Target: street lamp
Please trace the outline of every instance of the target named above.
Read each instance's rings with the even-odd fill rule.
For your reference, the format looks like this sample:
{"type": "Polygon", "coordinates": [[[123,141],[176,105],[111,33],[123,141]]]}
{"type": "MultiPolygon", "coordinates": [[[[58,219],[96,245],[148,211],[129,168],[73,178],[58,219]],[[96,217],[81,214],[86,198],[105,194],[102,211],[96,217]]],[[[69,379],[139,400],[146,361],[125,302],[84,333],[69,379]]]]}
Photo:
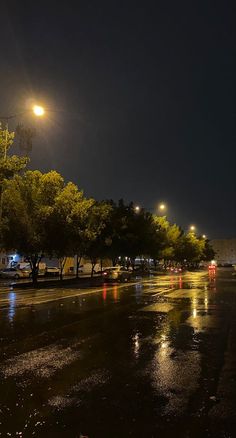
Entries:
{"type": "Polygon", "coordinates": [[[207,237],[204,233],[202,236],[203,239],[206,239],[207,237]]]}
{"type": "Polygon", "coordinates": [[[41,117],[45,114],[45,110],[41,105],[37,105],[35,104],[32,108],[15,114],[14,115],[4,116],[0,116],[0,120],[4,120],[5,122],[5,139],[4,156],[4,160],[6,160],[7,156],[7,150],[8,138],[9,122],[10,120],[23,115],[27,113],[32,111],[35,116],[37,117],[41,117]]]}
{"type": "Polygon", "coordinates": [[[140,212],[140,205],[139,207],[138,205],[134,207],[135,212],[138,213],[140,212]]]}
{"type": "Polygon", "coordinates": [[[34,105],[33,108],[33,113],[38,117],[42,117],[45,113],[45,111],[43,107],[39,105],[34,105]]]}
{"type": "Polygon", "coordinates": [[[193,225],[190,226],[190,230],[193,234],[194,233],[196,229],[197,228],[193,225]]]}
{"type": "Polygon", "coordinates": [[[163,213],[166,211],[167,207],[165,203],[161,202],[158,206],[159,211],[161,211],[163,213]]]}

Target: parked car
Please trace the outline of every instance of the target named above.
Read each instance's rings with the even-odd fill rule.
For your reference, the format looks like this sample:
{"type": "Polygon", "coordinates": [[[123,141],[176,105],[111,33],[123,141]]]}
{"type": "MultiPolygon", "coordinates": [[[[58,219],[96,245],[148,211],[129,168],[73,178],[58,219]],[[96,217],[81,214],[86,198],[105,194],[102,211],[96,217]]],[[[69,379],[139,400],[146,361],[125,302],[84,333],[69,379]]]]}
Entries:
{"type": "Polygon", "coordinates": [[[3,278],[9,278],[16,279],[25,278],[29,278],[30,274],[31,273],[27,270],[19,269],[12,267],[10,268],[5,268],[4,270],[0,271],[0,276],[3,278]]]}
{"type": "Polygon", "coordinates": [[[102,271],[102,277],[107,281],[127,281],[129,280],[131,276],[131,272],[123,267],[121,266],[112,267],[106,268],[102,271]]]}
{"type": "Polygon", "coordinates": [[[46,267],[45,274],[45,276],[59,276],[60,272],[60,269],[57,267],[46,267]]]}

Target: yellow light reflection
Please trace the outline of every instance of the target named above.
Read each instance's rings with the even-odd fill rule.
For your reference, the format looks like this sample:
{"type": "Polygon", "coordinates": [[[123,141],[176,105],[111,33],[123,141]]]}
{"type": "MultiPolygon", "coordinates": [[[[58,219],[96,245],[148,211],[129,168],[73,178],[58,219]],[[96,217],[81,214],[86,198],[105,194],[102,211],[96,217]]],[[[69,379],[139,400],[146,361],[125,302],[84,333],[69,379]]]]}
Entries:
{"type": "Polygon", "coordinates": [[[138,359],[139,355],[140,345],[139,337],[139,333],[138,332],[133,336],[132,341],[133,339],[133,346],[135,358],[138,359]]]}

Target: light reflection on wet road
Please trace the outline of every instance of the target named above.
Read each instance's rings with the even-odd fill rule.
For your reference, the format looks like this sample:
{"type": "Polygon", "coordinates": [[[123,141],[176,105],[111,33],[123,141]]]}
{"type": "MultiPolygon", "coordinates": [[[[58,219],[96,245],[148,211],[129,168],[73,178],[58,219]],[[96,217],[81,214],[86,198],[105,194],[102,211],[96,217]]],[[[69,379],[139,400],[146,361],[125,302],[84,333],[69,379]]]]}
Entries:
{"type": "Polygon", "coordinates": [[[13,290],[6,288],[0,289],[0,376],[0,436],[45,437],[66,437],[75,438],[83,434],[90,437],[173,437],[234,437],[234,431],[236,391],[235,375],[236,331],[235,319],[236,305],[236,281],[230,272],[209,278],[206,272],[152,277],[135,283],[122,285],[105,285],[97,289],[83,290],[73,288],[40,290],[13,290]]]}

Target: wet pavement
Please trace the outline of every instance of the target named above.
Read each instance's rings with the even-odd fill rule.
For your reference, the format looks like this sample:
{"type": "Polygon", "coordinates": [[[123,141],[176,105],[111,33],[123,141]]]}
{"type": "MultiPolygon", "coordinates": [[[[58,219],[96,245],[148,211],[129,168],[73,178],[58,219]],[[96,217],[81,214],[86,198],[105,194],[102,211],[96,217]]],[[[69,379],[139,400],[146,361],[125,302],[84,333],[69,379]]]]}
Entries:
{"type": "Polygon", "coordinates": [[[91,438],[162,437],[222,437],[227,438],[236,436],[236,280],[231,271],[224,272],[219,270],[216,276],[200,272],[152,277],[123,285],[105,285],[99,288],[83,289],[74,288],[33,290],[10,289],[6,286],[0,287],[0,437],[64,437],[73,438],[84,436],[91,438]]]}

